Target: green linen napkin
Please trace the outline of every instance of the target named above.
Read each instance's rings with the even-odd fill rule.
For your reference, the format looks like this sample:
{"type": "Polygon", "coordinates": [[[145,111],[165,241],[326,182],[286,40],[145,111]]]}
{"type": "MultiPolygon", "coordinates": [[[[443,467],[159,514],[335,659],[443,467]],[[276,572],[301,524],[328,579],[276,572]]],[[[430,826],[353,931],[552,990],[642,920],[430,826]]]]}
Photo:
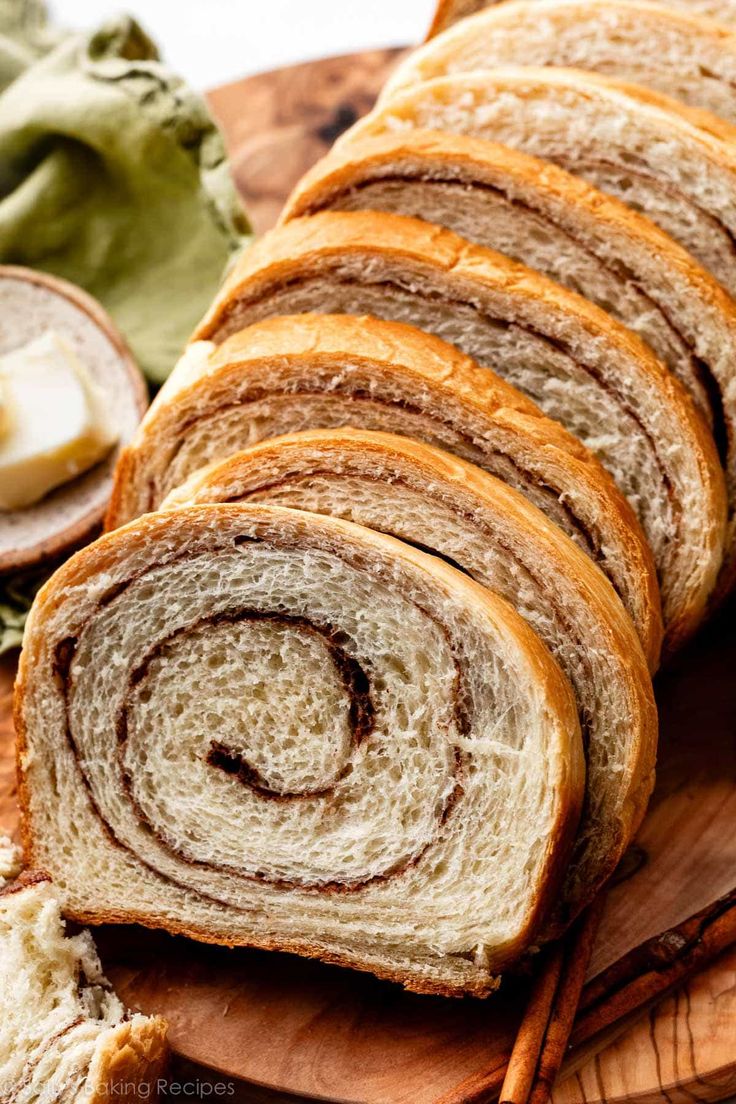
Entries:
{"type": "Polygon", "coordinates": [[[35,61],[60,42],[63,35],[48,26],[45,7],[41,0],[0,0],[0,93],[35,61]]]}
{"type": "MultiPolygon", "coordinates": [[[[159,383],[168,375],[191,331],[209,305],[229,258],[247,239],[249,229],[232,184],[223,142],[202,100],[160,64],[155,46],[133,19],[122,17],[91,35],[69,35],[24,70],[0,94],[0,262],[33,266],[66,278],[86,289],[107,308],[128,340],[136,359],[152,381],[159,383]]],[[[4,0],[0,12],[0,87],[12,74],[19,44],[31,55],[47,44],[37,5],[24,0],[4,0]]]]}
{"type": "Polygon", "coordinates": [[[0,592],[0,654],[19,646],[22,642],[23,633],[25,622],[36,592],[49,576],[49,570],[40,570],[36,569],[18,577],[5,580],[0,592]]]}
{"type": "MultiPolygon", "coordinates": [[[[106,307],[126,337],[141,368],[154,385],[166,379],[194,327],[207,308],[234,253],[249,241],[250,229],[231,180],[223,141],[202,99],[162,65],[155,45],[131,17],[119,17],[92,34],[63,34],[49,27],[41,0],[0,0],[0,262],[39,268],[82,286],[106,307]]],[[[0,652],[17,643],[32,589],[26,580],[0,584],[0,652]]]]}

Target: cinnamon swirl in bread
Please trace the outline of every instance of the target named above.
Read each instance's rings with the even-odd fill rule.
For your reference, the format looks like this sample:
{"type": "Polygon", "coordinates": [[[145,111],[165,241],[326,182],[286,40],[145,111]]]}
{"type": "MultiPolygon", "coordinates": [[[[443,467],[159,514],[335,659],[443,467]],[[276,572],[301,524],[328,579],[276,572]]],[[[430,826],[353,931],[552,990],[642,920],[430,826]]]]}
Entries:
{"type": "Polygon", "coordinates": [[[616,866],[641,819],[653,780],[657,721],[645,658],[631,623],[608,581],[581,551],[520,494],[474,466],[433,447],[390,434],[344,430],[302,432],[264,442],[197,473],[165,499],[164,509],[205,502],[263,502],[338,516],[417,544],[455,565],[511,603],[546,644],[569,679],[576,697],[587,760],[587,796],[573,858],[555,914],[555,927],[569,923],[589,901],[616,866]]]}
{"type": "Polygon", "coordinates": [[[15,696],[27,859],[54,875],[68,915],[82,921],[137,922],[213,942],[287,950],[371,971],[422,992],[486,994],[536,939],[556,894],[575,833],[585,778],[576,706],[569,684],[545,647],[511,606],[455,569],[388,536],[333,518],[266,505],[202,505],[149,515],[105,536],[67,562],[41,591],[28,621],[15,696]]]}
{"type": "Polygon", "coordinates": [[[219,348],[207,343],[194,345],[176,368],[119,464],[107,522],[110,529],[159,506],[167,494],[197,469],[263,439],[296,430],[350,425],[394,432],[433,444],[476,464],[518,489],[581,547],[608,576],[632,618],[652,669],[657,667],[662,630],[653,558],[631,508],[594,457],[556,423],[547,419],[518,392],[444,342],[409,326],[364,317],[304,315],[267,319],[230,338],[219,348]]]}
{"type": "Polygon", "coordinates": [[[240,260],[196,334],[218,343],[244,326],[269,316],[313,310],[359,312],[411,323],[448,340],[485,367],[500,373],[590,448],[610,472],[639,517],[657,562],[669,648],[683,641],[700,622],[723,560],[726,525],[725,481],[711,434],[686,391],[635,334],[582,298],[509,259],[430,224],[381,212],[327,212],[288,223],[270,234],[240,260]]]}

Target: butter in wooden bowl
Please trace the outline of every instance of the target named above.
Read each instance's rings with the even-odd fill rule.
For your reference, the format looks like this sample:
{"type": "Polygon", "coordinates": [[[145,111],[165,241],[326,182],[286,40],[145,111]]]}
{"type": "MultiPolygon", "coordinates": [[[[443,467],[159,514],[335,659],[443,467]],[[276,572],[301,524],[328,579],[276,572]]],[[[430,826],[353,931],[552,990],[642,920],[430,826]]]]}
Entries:
{"type": "Polygon", "coordinates": [[[118,432],[106,407],[104,394],[67,341],[52,329],[0,359],[0,509],[9,511],[33,505],[56,487],[69,482],[92,467],[106,456],[118,439],[118,432]]]}

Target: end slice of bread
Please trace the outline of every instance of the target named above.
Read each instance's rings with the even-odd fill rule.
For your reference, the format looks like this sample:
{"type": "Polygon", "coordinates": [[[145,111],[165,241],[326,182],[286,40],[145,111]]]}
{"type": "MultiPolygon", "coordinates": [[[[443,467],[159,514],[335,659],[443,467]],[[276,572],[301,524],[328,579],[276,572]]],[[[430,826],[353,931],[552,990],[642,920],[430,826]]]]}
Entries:
{"type": "Polygon", "coordinates": [[[53,559],[89,538],[99,529],[110,493],[114,464],[121,448],[131,439],[147,405],[147,391],[143,378],[124,341],[108,315],[89,295],[67,282],[37,271],[13,266],[0,266],[1,355],[25,344],[46,330],[54,330],[65,338],[102,391],[119,439],[118,447],[99,464],[45,496],[40,502],[23,509],[0,513],[0,572],[4,574],[53,559]]]}
{"type": "Polygon", "coordinates": [[[37,1104],[50,1099],[68,1104],[108,1104],[111,1099],[128,1101],[157,1099],[157,1083],[164,1071],[166,1060],[166,1024],[162,1019],[127,1013],[105,979],[91,935],[85,930],[71,937],[65,934],[58,896],[48,876],[37,873],[0,891],[0,1080],[4,1098],[16,1104],[37,1104]]]}
{"type": "Polygon", "coordinates": [[[214,942],[287,950],[375,972],[423,992],[487,994],[498,976],[532,947],[554,903],[575,837],[584,785],[584,761],[576,705],[569,683],[539,638],[510,605],[456,569],[393,538],[335,518],[272,506],[215,504],[148,515],[105,536],[67,562],[41,591],[30,614],[17,682],[16,711],[24,829],[29,861],[50,871],[61,889],[66,913],[82,921],[138,922],[214,942]]]}

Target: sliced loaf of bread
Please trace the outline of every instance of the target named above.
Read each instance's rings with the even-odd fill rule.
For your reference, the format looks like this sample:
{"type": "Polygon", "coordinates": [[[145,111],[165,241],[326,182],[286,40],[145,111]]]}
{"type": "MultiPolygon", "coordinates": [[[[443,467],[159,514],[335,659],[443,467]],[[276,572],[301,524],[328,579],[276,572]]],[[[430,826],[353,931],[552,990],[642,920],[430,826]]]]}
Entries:
{"type": "Polygon", "coordinates": [[[575,693],[587,762],[586,801],[573,857],[555,913],[552,931],[568,924],[591,899],[616,866],[640,822],[653,783],[657,720],[647,665],[632,624],[612,587],[580,549],[520,494],[478,468],[431,446],[390,434],[345,430],[318,430],[269,440],[200,471],[165,499],[163,509],[208,502],[264,502],[341,517],[419,545],[457,567],[510,602],[543,640],[567,675],[575,693]]]}
{"type": "Polygon", "coordinates": [[[265,238],[240,261],[196,333],[198,337],[219,342],[245,325],[273,315],[305,311],[367,313],[380,318],[409,322],[450,341],[484,367],[496,370],[590,448],[610,472],[639,517],[657,563],[670,647],[686,638],[702,618],[722,564],[726,531],[725,481],[711,434],[686,391],[637,336],[586,300],[500,254],[471,244],[454,234],[427,223],[381,212],[328,212],[288,223],[265,238]]]}
{"type": "Polygon", "coordinates": [[[718,589],[727,594],[736,576],[736,303],[695,259],[648,219],[557,166],[495,142],[442,132],[413,130],[356,141],[328,154],[302,179],[285,207],[283,221],[328,210],[379,210],[425,218],[479,244],[496,249],[582,294],[638,333],[686,387],[709,420],[726,473],[729,498],[728,553],[718,589]]]}
{"type": "Polygon", "coordinates": [[[634,622],[652,670],[657,667],[662,629],[654,561],[633,511],[597,460],[557,424],[546,418],[518,392],[444,342],[409,326],[365,317],[305,315],[272,318],[253,325],[217,347],[210,343],[196,343],[178,364],[119,463],[106,525],[111,529],[160,506],[166,495],[202,466],[269,437],[301,429],[350,426],[392,432],[434,444],[490,472],[521,492],[596,562],[611,581],[634,622]]]}
{"type": "Polygon", "coordinates": [[[537,636],[510,605],[441,560],[382,534],[330,517],[272,506],[215,504],[148,515],[105,536],[67,562],[41,591],[28,621],[16,690],[21,799],[29,862],[53,873],[68,915],[82,921],[138,922],[212,942],[286,950],[364,969],[424,992],[484,994],[533,945],[556,897],[576,832],[584,784],[584,762],[576,705],[569,683],[537,636]]]}

